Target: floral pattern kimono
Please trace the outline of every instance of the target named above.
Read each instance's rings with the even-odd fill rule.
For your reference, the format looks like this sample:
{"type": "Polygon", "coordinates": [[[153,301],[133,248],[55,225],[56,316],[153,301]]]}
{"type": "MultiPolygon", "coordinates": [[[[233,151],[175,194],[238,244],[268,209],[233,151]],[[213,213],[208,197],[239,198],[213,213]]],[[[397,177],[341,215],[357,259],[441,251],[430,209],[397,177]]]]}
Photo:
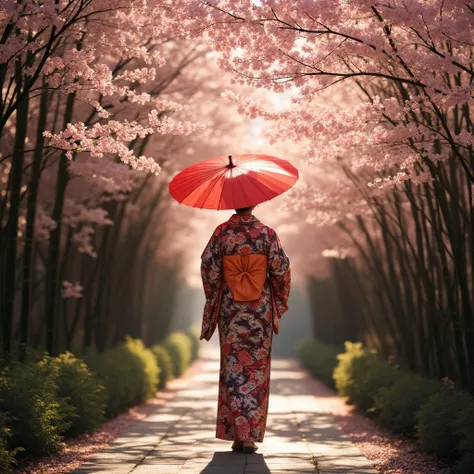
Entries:
{"type": "Polygon", "coordinates": [[[216,438],[230,440],[262,442],[264,437],[268,410],[272,340],[273,333],[277,334],[281,316],[288,308],[287,304],[291,281],[290,263],[274,230],[260,222],[255,216],[241,216],[234,214],[228,221],[218,226],[214,232],[202,255],[201,273],[206,297],[202,326],[201,339],[209,340],[218,326],[221,354],[216,438]],[[251,301],[236,301],[223,275],[223,257],[237,254],[243,256],[251,254],[262,254],[267,256],[267,275],[259,298],[251,301]]]}

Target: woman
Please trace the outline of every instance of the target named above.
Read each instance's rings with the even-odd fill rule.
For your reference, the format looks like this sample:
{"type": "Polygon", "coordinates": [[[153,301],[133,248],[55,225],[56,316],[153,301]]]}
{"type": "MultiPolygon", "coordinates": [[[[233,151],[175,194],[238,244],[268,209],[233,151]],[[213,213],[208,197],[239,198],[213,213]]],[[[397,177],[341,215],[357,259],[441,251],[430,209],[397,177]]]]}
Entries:
{"type": "Polygon", "coordinates": [[[209,340],[218,325],[221,353],[216,438],[234,441],[232,449],[250,453],[258,449],[254,442],[263,442],[266,424],[269,396],[271,352],[273,332],[278,333],[280,316],[289,309],[287,305],[291,281],[290,263],[274,230],[265,225],[252,215],[253,207],[236,210],[236,214],[216,228],[202,255],[201,273],[206,297],[202,327],[201,339],[209,340]]]}

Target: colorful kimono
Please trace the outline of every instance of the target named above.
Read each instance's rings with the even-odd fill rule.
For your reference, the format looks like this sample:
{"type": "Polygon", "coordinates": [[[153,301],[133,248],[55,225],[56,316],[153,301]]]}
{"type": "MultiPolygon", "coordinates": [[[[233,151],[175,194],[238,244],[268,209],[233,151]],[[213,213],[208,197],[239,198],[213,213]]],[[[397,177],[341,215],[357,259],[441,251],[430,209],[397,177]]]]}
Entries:
{"type": "MultiPolygon", "coordinates": [[[[261,442],[264,437],[268,409],[272,339],[273,333],[277,334],[281,316],[288,308],[287,304],[291,281],[290,263],[274,230],[260,222],[256,217],[234,214],[229,220],[216,228],[202,255],[201,273],[206,297],[202,327],[201,339],[209,340],[218,326],[221,356],[216,437],[220,439],[261,442]],[[266,264],[266,278],[260,279],[263,286],[257,293],[259,297],[250,301],[238,301],[236,288],[230,288],[225,276],[223,262],[228,262],[237,255],[241,256],[242,278],[252,278],[252,268],[245,268],[249,261],[260,265],[264,257],[266,264]]],[[[251,282],[255,289],[259,279],[258,274],[251,282]]]]}

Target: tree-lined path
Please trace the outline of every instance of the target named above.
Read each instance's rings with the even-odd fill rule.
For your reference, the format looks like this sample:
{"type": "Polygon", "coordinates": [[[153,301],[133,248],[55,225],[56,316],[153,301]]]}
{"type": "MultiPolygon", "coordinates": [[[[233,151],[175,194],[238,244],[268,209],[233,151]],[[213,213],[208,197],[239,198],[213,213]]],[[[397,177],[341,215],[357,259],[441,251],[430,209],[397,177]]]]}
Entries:
{"type": "Polygon", "coordinates": [[[230,452],[230,443],[214,439],[216,401],[217,395],[218,355],[214,350],[203,351],[203,356],[191,376],[180,381],[181,387],[173,398],[149,417],[135,425],[133,429],[119,437],[104,450],[74,471],[74,474],[190,474],[294,474],[325,473],[369,474],[377,472],[370,463],[350,441],[336,424],[333,418],[325,413],[315,394],[308,377],[293,360],[280,358],[273,361],[269,419],[266,437],[256,454],[250,455],[230,452]]]}
{"type": "MultiPolygon", "coordinates": [[[[78,467],[25,471],[23,467],[82,452],[78,445],[110,442],[119,431],[104,440],[107,427],[168,388],[168,382],[184,384],[169,402],[77,472],[220,472],[263,472],[363,472],[371,466],[354,448],[358,446],[380,472],[387,474],[474,474],[474,3],[466,0],[259,0],[0,0],[0,473],[53,474],[78,467]],[[275,360],[268,436],[255,457],[228,452],[230,444],[214,439],[217,386],[217,355],[205,353],[199,374],[180,380],[187,367],[197,359],[203,303],[200,261],[212,231],[231,215],[179,205],[167,191],[176,174],[190,165],[230,154],[273,155],[289,161],[299,170],[300,179],[286,195],[258,206],[256,217],[276,231],[291,262],[291,299],[282,319],[277,342],[318,380],[337,390],[338,396],[309,379],[289,360],[275,360]],[[332,413],[353,444],[346,439],[327,414],[332,413]],[[358,422],[355,432],[346,426],[358,422]]],[[[248,242],[235,243],[248,251],[248,242]]]]}

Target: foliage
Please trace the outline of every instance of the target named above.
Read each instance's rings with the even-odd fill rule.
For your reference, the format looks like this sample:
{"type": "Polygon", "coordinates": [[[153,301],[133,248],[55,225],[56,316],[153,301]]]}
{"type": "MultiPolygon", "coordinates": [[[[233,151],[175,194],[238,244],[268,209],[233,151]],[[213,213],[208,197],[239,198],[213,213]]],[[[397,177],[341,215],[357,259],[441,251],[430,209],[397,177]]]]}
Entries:
{"type": "Polygon", "coordinates": [[[176,377],[182,375],[190,363],[192,358],[192,344],[191,339],[185,332],[173,332],[163,342],[163,346],[168,352],[170,354],[173,366],[173,375],[176,377]]]}
{"type": "MultiPolygon", "coordinates": [[[[10,451],[8,447],[8,441],[11,435],[11,431],[7,426],[7,418],[4,413],[0,413],[0,472],[7,474],[7,473],[11,472],[11,468],[15,461],[14,456],[17,451],[10,451]]],[[[0,386],[5,382],[0,379],[0,386]]]]}
{"type": "Polygon", "coordinates": [[[331,386],[334,386],[334,380],[332,376],[334,370],[337,364],[337,359],[338,351],[337,347],[324,343],[314,338],[301,341],[297,347],[297,356],[302,366],[314,376],[331,386]]]}
{"type": "Polygon", "coordinates": [[[456,474],[472,474],[474,471],[474,451],[470,451],[465,453],[461,459],[454,467],[453,472],[456,474]]]}
{"type": "Polygon", "coordinates": [[[440,382],[412,373],[406,373],[391,386],[382,388],[378,392],[375,396],[374,401],[374,408],[377,414],[377,421],[382,426],[388,428],[394,432],[409,435],[414,435],[416,430],[417,414],[420,409],[430,396],[438,391],[442,386],[440,382]]]}
{"type": "Polygon", "coordinates": [[[459,474],[470,474],[474,470],[474,398],[466,392],[416,374],[400,370],[390,363],[377,357],[375,351],[365,348],[362,343],[345,342],[345,353],[337,354],[337,349],[316,339],[309,339],[301,342],[298,347],[298,357],[302,365],[316,377],[328,383],[329,372],[338,358],[339,364],[333,373],[339,393],[368,414],[375,417],[375,421],[392,431],[416,436],[423,449],[449,461],[457,461],[453,471],[459,474]]]}
{"type": "Polygon", "coordinates": [[[349,403],[354,403],[357,398],[363,378],[367,372],[370,366],[372,366],[376,360],[376,351],[365,347],[361,342],[351,342],[347,341],[345,344],[345,352],[337,355],[338,364],[334,371],[333,376],[335,381],[335,385],[339,395],[346,398],[349,403]]]}
{"type": "Polygon", "coordinates": [[[357,374],[361,376],[358,386],[358,390],[353,395],[354,402],[357,407],[371,415],[373,415],[375,411],[374,406],[374,399],[381,388],[392,386],[397,380],[401,378],[404,374],[392,364],[386,361],[376,359],[370,364],[369,364],[365,373],[357,374]]]}
{"type": "Polygon", "coordinates": [[[450,386],[445,385],[437,392],[431,396],[418,412],[417,438],[423,449],[451,462],[456,461],[453,471],[457,474],[471,474],[474,470],[474,399],[471,395],[464,391],[457,390],[450,386]]]}
{"type": "Polygon", "coordinates": [[[71,425],[65,434],[68,436],[75,435],[92,431],[98,428],[103,421],[106,402],[106,398],[104,387],[100,385],[97,379],[91,372],[83,360],[78,359],[72,354],[68,352],[55,358],[47,357],[41,362],[47,372],[53,374],[58,388],[57,394],[59,398],[64,400],[71,408],[71,412],[66,421],[71,425]]]}
{"type": "Polygon", "coordinates": [[[139,361],[140,366],[139,375],[142,388],[138,395],[136,402],[140,402],[155,395],[157,390],[159,375],[159,368],[156,363],[156,360],[152,351],[145,347],[144,343],[139,339],[133,339],[128,336],[124,345],[129,352],[139,361]]]}
{"type": "Polygon", "coordinates": [[[345,342],[345,352],[340,353],[337,346],[327,344],[313,338],[300,342],[297,350],[299,359],[302,365],[313,375],[331,386],[335,386],[341,396],[346,397],[347,401],[355,404],[358,408],[371,414],[373,410],[374,397],[380,388],[390,386],[404,374],[391,364],[378,358],[375,350],[365,348],[362,343],[345,342]]]}
{"type": "Polygon", "coordinates": [[[196,326],[194,326],[189,329],[186,333],[190,338],[192,344],[191,349],[191,360],[193,361],[197,359],[199,354],[199,350],[201,342],[200,337],[200,329],[196,326]]]}
{"type": "Polygon", "coordinates": [[[63,448],[62,435],[71,425],[71,414],[70,407],[57,398],[57,387],[54,374],[48,372],[45,367],[37,363],[17,363],[8,368],[5,372],[0,389],[0,412],[5,414],[7,418],[7,425],[11,432],[8,444],[11,449],[20,448],[29,455],[43,455],[54,454],[63,448]]]}
{"type": "Polygon", "coordinates": [[[145,347],[142,341],[137,339],[127,338],[126,342],[119,346],[91,356],[86,359],[87,364],[97,376],[106,389],[107,399],[106,416],[113,416],[142,401],[154,395],[158,384],[159,370],[155,357],[151,351],[145,347]]]}
{"type": "Polygon", "coordinates": [[[161,389],[165,388],[167,382],[173,378],[173,365],[171,357],[166,349],[161,345],[156,344],[151,349],[156,359],[156,361],[160,371],[159,374],[159,379],[158,388],[161,389]]]}
{"type": "Polygon", "coordinates": [[[458,411],[458,432],[461,437],[461,441],[459,445],[459,450],[461,457],[455,467],[455,474],[471,474],[474,470],[474,402],[471,397],[471,403],[467,404],[465,401],[463,402],[465,409],[458,411]]]}
{"type": "Polygon", "coordinates": [[[460,457],[459,446],[463,436],[460,428],[467,420],[471,423],[474,423],[474,418],[469,419],[469,414],[472,416],[474,404],[474,399],[467,392],[454,390],[451,386],[443,386],[440,390],[432,395],[428,399],[423,405],[417,415],[417,438],[424,450],[435,454],[449,461],[457,460],[460,457]]]}
{"type": "MultiPolygon", "coordinates": [[[[8,473],[18,454],[32,456],[54,454],[64,446],[62,442],[63,436],[72,436],[94,430],[104,421],[104,410],[108,416],[114,415],[156,394],[160,370],[157,361],[162,365],[163,383],[172,375],[173,366],[170,356],[162,346],[156,345],[153,350],[147,349],[140,339],[128,339],[118,347],[88,356],[87,363],[67,352],[57,357],[44,356],[38,362],[16,363],[6,367],[0,375],[0,472],[8,473]]],[[[170,339],[170,344],[178,344],[181,340],[179,333],[170,339]]],[[[187,338],[188,344],[188,364],[190,359],[190,342],[187,338]]]]}

